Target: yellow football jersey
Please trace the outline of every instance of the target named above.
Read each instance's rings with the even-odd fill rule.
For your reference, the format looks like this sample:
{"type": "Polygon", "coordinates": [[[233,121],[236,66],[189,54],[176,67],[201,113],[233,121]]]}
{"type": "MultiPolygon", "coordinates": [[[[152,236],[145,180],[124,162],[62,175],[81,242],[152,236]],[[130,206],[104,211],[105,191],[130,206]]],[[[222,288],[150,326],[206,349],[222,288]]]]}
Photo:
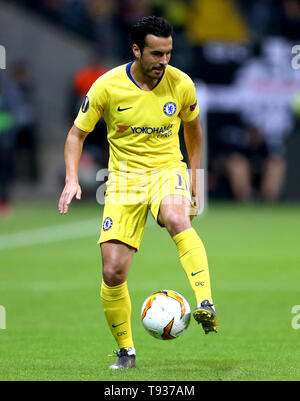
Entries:
{"type": "Polygon", "coordinates": [[[80,129],[86,132],[91,132],[101,117],[105,120],[107,127],[107,136],[110,146],[109,171],[117,171],[124,169],[128,171],[160,169],[181,163],[182,155],[180,150],[178,133],[180,126],[181,119],[186,122],[192,121],[199,115],[199,108],[197,102],[195,87],[191,79],[185,73],[174,67],[168,66],[154,88],[150,91],[142,90],[134,80],[130,72],[133,61],[131,63],[117,67],[104,74],[93,84],[86,97],[74,123],[80,129]]]}

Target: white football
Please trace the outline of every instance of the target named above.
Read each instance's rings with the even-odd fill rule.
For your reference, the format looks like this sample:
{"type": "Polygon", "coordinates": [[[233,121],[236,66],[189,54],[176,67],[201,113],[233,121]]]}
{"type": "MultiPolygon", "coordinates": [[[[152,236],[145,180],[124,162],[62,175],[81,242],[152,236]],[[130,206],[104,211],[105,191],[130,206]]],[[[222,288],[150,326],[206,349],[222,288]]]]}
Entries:
{"type": "Polygon", "coordinates": [[[149,334],[158,339],[167,340],[175,339],[185,332],[190,322],[191,312],[190,306],[184,297],[176,291],[168,290],[160,290],[150,295],[145,301],[142,307],[141,313],[141,317],[143,325],[149,334]]]}

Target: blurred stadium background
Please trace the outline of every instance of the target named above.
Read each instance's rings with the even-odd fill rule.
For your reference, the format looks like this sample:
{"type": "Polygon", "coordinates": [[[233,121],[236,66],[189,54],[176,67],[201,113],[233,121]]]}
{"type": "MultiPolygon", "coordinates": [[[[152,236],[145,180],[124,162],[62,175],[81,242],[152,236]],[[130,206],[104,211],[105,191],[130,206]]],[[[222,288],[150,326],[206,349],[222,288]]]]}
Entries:
{"type": "MultiPolygon", "coordinates": [[[[299,123],[300,73],[293,47],[300,43],[300,5],[298,0],[226,0],[100,0],[42,0],[38,2],[27,0],[0,0],[0,44],[6,48],[6,70],[1,70],[2,101],[0,126],[1,138],[1,209],[5,213],[5,201],[14,202],[23,199],[47,199],[57,197],[62,186],[64,173],[62,146],[84,95],[93,81],[107,69],[132,60],[132,54],[128,40],[128,33],[130,25],[143,15],[155,14],[166,17],[175,27],[172,64],[188,73],[196,81],[203,120],[207,128],[209,158],[208,171],[208,187],[210,199],[233,199],[240,202],[294,200],[300,200],[298,150],[300,146],[299,123]]],[[[95,172],[107,163],[107,150],[104,125],[102,121],[87,141],[81,165],[82,186],[94,197],[96,187],[95,172]]]]}
{"type": "Polygon", "coordinates": [[[291,328],[291,307],[299,303],[299,289],[300,113],[300,43],[300,0],[0,0],[0,44],[6,53],[6,69],[0,69],[0,303],[7,309],[7,330],[1,330],[0,379],[100,379],[123,380],[167,380],[300,379],[300,367],[295,345],[299,339],[299,332],[291,328]],[[65,139],[84,96],[93,81],[108,69],[133,59],[127,35],[130,27],[141,16],[150,14],[166,17],[175,28],[172,64],[188,73],[195,81],[207,142],[206,176],[210,211],[193,222],[207,246],[210,263],[213,288],[221,326],[220,335],[200,340],[200,361],[194,346],[199,329],[193,324],[183,338],[171,344],[156,342],[144,333],[139,321],[139,309],[147,295],[160,288],[171,288],[183,293],[193,306],[193,298],[167,234],[150,222],[141,251],[134,260],[129,285],[133,290],[133,322],[138,349],[148,349],[138,371],[127,376],[104,374],[110,361],[104,358],[114,346],[105,324],[98,294],[100,284],[99,251],[95,244],[99,230],[101,211],[96,202],[96,172],[107,165],[108,153],[105,128],[102,120],[86,141],[80,167],[80,178],[83,189],[83,201],[72,205],[71,213],[63,218],[58,215],[57,202],[64,183],[63,150],[65,139]],[[176,263],[176,271],[171,278],[169,273],[176,263]],[[157,354],[165,356],[163,361],[156,358],[157,354]]]}

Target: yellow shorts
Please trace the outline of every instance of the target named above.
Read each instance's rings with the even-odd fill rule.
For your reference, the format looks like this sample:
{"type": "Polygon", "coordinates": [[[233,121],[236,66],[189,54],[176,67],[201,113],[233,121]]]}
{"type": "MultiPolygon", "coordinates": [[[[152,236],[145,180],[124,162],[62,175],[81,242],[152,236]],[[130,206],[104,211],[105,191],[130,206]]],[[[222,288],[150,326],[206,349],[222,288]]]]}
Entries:
{"type": "Polygon", "coordinates": [[[182,195],[191,202],[190,181],[188,171],[184,164],[174,168],[170,168],[163,170],[152,170],[151,173],[110,173],[109,179],[107,183],[107,187],[101,234],[98,243],[106,242],[113,239],[121,241],[138,250],[142,239],[145,228],[148,212],[148,208],[157,222],[161,202],[167,195],[182,195]]]}

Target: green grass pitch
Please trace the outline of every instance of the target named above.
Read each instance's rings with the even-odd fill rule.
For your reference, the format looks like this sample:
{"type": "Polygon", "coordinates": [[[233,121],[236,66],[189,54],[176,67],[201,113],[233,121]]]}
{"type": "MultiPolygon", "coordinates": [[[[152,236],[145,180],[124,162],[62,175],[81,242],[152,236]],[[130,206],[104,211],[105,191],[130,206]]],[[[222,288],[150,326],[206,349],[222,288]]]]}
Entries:
{"type": "MultiPolygon", "coordinates": [[[[204,214],[195,220],[193,224],[206,246],[209,260],[213,294],[219,321],[219,333],[205,336],[201,328],[192,320],[187,332],[180,338],[170,341],[160,341],[147,334],[140,321],[140,311],[143,300],[154,291],[165,288],[175,290],[183,294],[194,308],[194,297],[178,259],[175,246],[166,231],[151,222],[146,229],[141,248],[134,258],[128,281],[132,302],[132,320],[138,367],[128,371],[112,372],[107,368],[115,359],[108,356],[116,346],[106,324],[99,296],[101,276],[100,253],[97,243],[101,212],[96,204],[76,203],[71,208],[68,216],[59,216],[56,205],[17,206],[14,215],[10,220],[0,221],[0,248],[10,234],[18,233],[14,247],[0,249],[0,303],[6,309],[6,330],[0,330],[0,380],[50,380],[151,381],[254,380],[300,380],[300,354],[299,349],[300,331],[292,327],[293,305],[300,305],[300,246],[299,242],[300,220],[299,206],[278,205],[273,207],[257,206],[244,207],[231,204],[212,204],[204,214]],[[57,225],[59,233],[72,222],[82,222],[82,230],[86,230],[86,235],[76,238],[53,236],[57,225]],[[35,231],[44,227],[55,227],[50,231],[35,231]],[[90,232],[85,228],[86,220],[92,226],[90,232]],[[23,237],[29,237],[28,244],[22,245],[23,237]],[[99,225],[90,220],[99,217],[99,225]],[[36,232],[42,239],[36,244],[36,232]]],[[[80,225],[75,225],[70,230],[80,232],[80,225]]]]}

